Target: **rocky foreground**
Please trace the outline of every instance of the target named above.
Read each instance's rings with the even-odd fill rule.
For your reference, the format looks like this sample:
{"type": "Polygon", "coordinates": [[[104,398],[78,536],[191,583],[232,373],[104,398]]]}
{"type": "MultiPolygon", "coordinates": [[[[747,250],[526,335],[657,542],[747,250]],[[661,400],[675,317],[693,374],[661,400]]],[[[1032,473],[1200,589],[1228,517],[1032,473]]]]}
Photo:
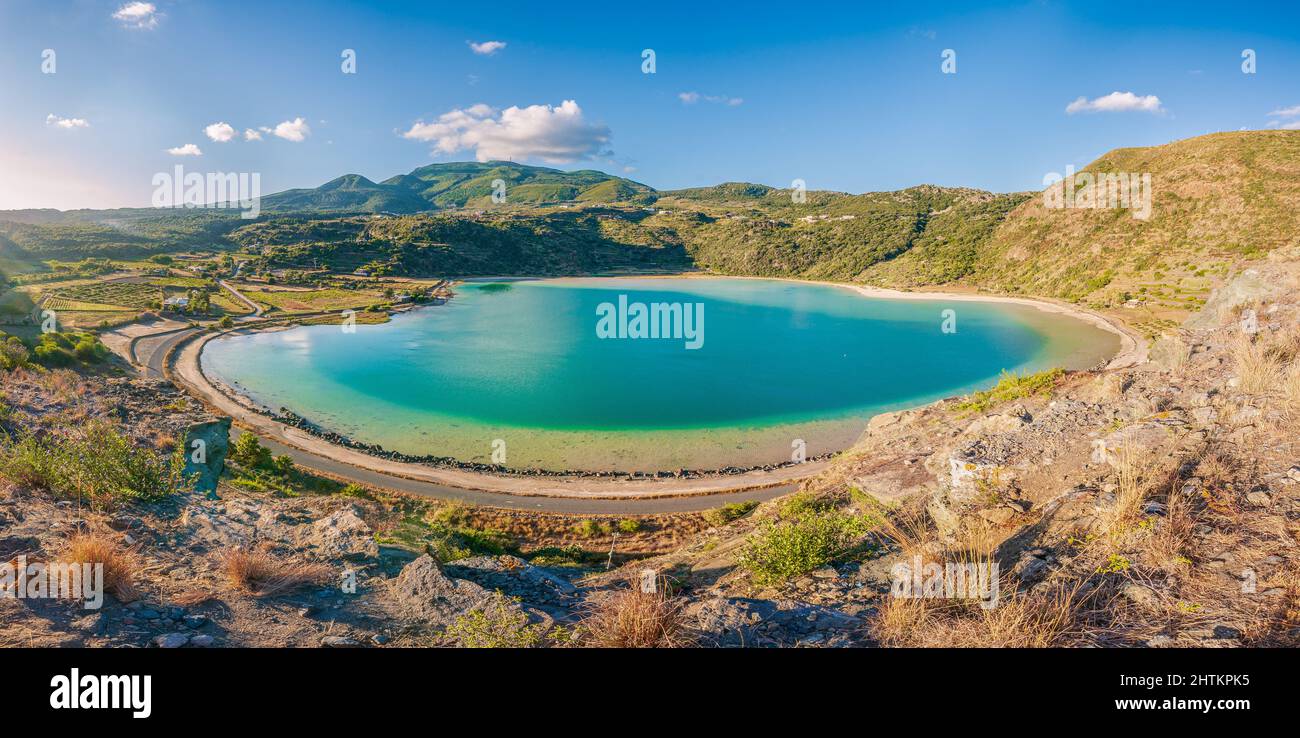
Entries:
{"type": "MultiPolygon", "coordinates": [[[[107,500],[48,489],[10,464],[0,466],[0,560],[59,561],[90,537],[113,552],[123,572],[98,611],[68,600],[0,598],[0,646],[305,647],[674,645],[729,646],[1220,646],[1295,645],[1300,638],[1300,371],[1300,269],[1278,260],[1256,266],[1222,289],[1179,330],[1153,343],[1150,362],[1126,370],[1067,374],[1029,392],[945,402],[875,418],[858,444],[796,495],[757,507],[621,521],[462,508],[309,477],[291,470],[257,472],[233,456],[212,496],[199,488],[153,501],[107,500]],[[999,564],[1000,602],[989,610],[969,601],[896,597],[899,564],[975,560],[999,564]]],[[[124,429],[136,445],[170,453],[211,418],[169,384],[122,375],[18,370],[4,376],[4,427],[10,435],[72,436],[104,419],[124,429]]]]}

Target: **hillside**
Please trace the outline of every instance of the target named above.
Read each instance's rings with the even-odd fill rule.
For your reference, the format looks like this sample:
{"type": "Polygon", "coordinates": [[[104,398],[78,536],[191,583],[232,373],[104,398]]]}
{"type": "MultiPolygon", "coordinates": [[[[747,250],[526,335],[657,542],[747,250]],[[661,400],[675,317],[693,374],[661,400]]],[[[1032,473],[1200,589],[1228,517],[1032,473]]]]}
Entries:
{"type": "Polygon", "coordinates": [[[1155,147],[1114,150],[1081,172],[1150,174],[1152,196],[1150,218],[1138,220],[1129,209],[1049,209],[1041,193],[996,194],[973,189],[920,186],[894,192],[858,194],[811,191],[798,203],[790,190],[743,182],[665,192],[589,169],[571,172],[499,162],[432,164],[378,183],[352,174],[318,187],[264,197],[262,218],[249,222],[219,211],[20,211],[0,215],[0,268],[12,274],[38,268],[44,259],[133,258],[160,252],[196,249],[240,249],[262,253],[258,268],[302,267],[319,263],[345,271],[367,266],[382,273],[450,277],[504,274],[577,274],[614,271],[702,269],[727,274],[838,280],[907,289],[936,286],[1055,297],[1096,307],[1144,310],[1132,318],[1153,333],[1202,304],[1211,289],[1238,266],[1294,241],[1300,220],[1300,131],[1257,131],[1208,135],[1155,147]],[[492,181],[507,182],[507,202],[492,203],[492,181]]]}
{"type": "Polygon", "coordinates": [[[356,174],[345,175],[316,188],[292,190],[264,197],[261,206],[268,212],[335,212],[407,214],[446,208],[492,206],[493,183],[498,179],[505,183],[506,201],[512,204],[540,205],[574,201],[591,202],[647,202],[653,200],[653,190],[645,185],[592,170],[568,171],[503,162],[461,162],[431,164],[377,183],[356,174]]]}
{"type": "MultiPolygon", "coordinates": [[[[1170,303],[1198,304],[1211,285],[1207,278],[1221,276],[1240,261],[1261,257],[1281,246],[1296,243],[1300,227],[1300,131],[1253,131],[1213,134],[1155,147],[1116,149],[1089,165],[1084,171],[1151,173],[1153,194],[1151,216],[1145,220],[1134,218],[1129,210],[1047,209],[1042,197],[1029,198],[1009,214],[980,249],[968,282],[1000,292],[1046,295],[1104,305],[1123,301],[1126,292],[1131,297],[1147,296],[1170,303]]],[[[906,269],[929,255],[920,249],[894,265],[867,273],[868,278],[909,280],[906,269]]]]}

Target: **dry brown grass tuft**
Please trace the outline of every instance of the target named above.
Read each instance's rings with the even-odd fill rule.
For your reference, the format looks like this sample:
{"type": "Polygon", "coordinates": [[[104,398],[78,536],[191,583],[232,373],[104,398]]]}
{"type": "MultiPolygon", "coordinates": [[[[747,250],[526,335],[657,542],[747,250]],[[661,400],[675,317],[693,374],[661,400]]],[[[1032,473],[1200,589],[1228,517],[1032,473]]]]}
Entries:
{"type": "Polygon", "coordinates": [[[1253,395],[1263,395],[1275,391],[1281,383],[1281,366],[1276,354],[1259,341],[1253,340],[1251,336],[1243,333],[1236,338],[1232,347],[1232,355],[1239,382],[1238,388],[1242,392],[1253,395]]]}
{"type": "Polygon", "coordinates": [[[891,543],[898,547],[909,560],[919,556],[924,564],[939,561],[943,548],[924,508],[917,505],[912,505],[901,508],[890,515],[886,515],[878,529],[879,534],[891,543]]]}
{"type": "Polygon", "coordinates": [[[1113,463],[1116,470],[1117,483],[1115,504],[1107,516],[1106,525],[1108,531],[1121,531],[1140,517],[1147,492],[1145,479],[1147,461],[1142,453],[1133,444],[1125,442],[1113,451],[1113,463]]]}
{"type": "Polygon", "coordinates": [[[1014,579],[1003,577],[1000,586],[1003,593],[994,607],[984,608],[969,601],[935,600],[889,596],[876,611],[870,626],[871,634],[881,645],[889,647],[961,648],[1044,648],[1086,644],[1089,632],[1085,614],[1090,595],[1084,593],[1083,580],[1068,584],[1062,583],[1026,592],[1017,591],[1014,579]]]}
{"type": "Polygon", "coordinates": [[[1171,487],[1167,497],[1165,514],[1145,543],[1147,553],[1167,571],[1182,571],[1189,559],[1186,555],[1193,539],[1193,533],[1196,523],[1192,509],[1191,502],[1181,488],[1181,484],[1175,483],[1171,487]]]}
{"type": "Polygon", "coordinates": [[[660,576],[653,592],[643,591],[639,581],[630,581],[629,586],[605,597],[589,608],[581,626],[586,642],[590,645],[603,648],[671,648],[689,646],[696,640],[686,624],[682,612],[684,600],[671,592],[668,581],[660,576]]]}
{"type": "Polygon", "coordinates": [[[89,396],[84,390],[82,378],[74,371],[67,369],[53,369],[48,372],[38,375],[40,383],[44,389],[52,394],[61,402],[70,404],[84,396],[89,396]]]}
{"type": "Polygon", "coordinates": [[[135,576],[139,568],[139,560],[134,550],[121,546],[112,538],[105,534],[96,532],[87,532],[74,534],[68,541],[65,556],[68,563],[89,564],[103,564],[104,588],[123,604],[139,598],[139,592],[135,584],[135,576]]]}
{"type": "Polygon", "coordinates": [[[1292,420],[1300,418],[1300,362],[1289,367],[1283,380],[1283,389],[1285,408],[1292,420]]]}
{"type": "Polygon", "coordinates": [[[310,584],[322,584],[332,577],[332,569],[325,564],[286,559],[275,555],[262,545],[248,548],[238,546],[221,554],[221,564],[229,584],[237,590],[261,596],[270,596],[310,584]]]}

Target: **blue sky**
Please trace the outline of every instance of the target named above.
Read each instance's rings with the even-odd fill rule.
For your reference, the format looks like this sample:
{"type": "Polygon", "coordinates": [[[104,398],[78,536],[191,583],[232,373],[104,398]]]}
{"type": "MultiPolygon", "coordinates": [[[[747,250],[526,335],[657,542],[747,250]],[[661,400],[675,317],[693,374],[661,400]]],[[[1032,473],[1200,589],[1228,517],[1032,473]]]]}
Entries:
{"type": "Polygon", "coordinates": [[[1216,131],[1297,125],[1300,100],[1300,13],[1295,3],[1019,2],[950,3],[686,2],[315,2],[160,0],[147,4],[92,0],[4,0],[0,13],[0,208],[147,206],[154,174],[182,163],[188,170],[261,172],[264,193],[319,184],[346,172],[380,180],[428,163],[500,155],[567,168],[598,168],[665,189],[741,180],[785,186],[798,177],[810,188],[864,192],[928,183],[1006,191],[1040,188],[1044,175],[1087,163],[1111,148],[1155,144],[1216,131]],[[1133,94],[1111,99],[1116,110],[1065,112],[1076,99],[1095,100],[1116,92],[1133,94]],[[214,140],[204,129],[223,121],[235,130],[231,141],[214,140]],[[356,50],[356,75],[341,72],[343,49],[356,50]],[[1257,73],[1242,73],[1242,49],[1257,52],[1257,73]],[[655,50],[656,73],[642,74],[642,49],[655,50]],[[941,73],[943,50],[956,51],[956,74],[941,73]],[[504,42],[492,54],[476,53],[469,43],[504,42]],[[55,50],[55,74],[41,71],[45,49],[55,50]],[[176,155],[191,143],[201,156],[176,155]]]}

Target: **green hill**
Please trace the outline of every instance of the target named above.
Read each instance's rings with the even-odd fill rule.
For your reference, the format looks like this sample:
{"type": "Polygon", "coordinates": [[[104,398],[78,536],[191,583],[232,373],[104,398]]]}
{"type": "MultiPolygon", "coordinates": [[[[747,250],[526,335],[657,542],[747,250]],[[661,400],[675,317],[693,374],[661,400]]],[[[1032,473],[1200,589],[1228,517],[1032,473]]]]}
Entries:
{"type": "Polygon", "coordinates": [[[291,190],[262,198],[262,210],[269,212],[330,212],[407,214],[448,208],[493,206],[494,181],[504,182],[506,204],[547,205],[568,202],[653,202],[655,192],[645,185],[592,170],[568,171],[503,162],[457,162],[431,164],[377,183],[355,174],[346,175],[316,188],[291,190]]]}

